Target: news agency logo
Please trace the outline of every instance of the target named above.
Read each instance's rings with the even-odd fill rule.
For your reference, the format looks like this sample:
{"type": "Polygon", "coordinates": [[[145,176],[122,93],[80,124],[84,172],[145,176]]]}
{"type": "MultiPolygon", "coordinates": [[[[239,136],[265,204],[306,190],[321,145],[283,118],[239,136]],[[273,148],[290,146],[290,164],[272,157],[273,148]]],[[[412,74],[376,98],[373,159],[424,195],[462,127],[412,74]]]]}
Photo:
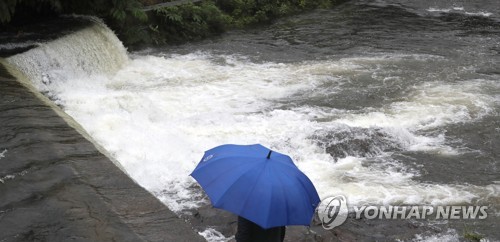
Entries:
{"type": "MultiPolygon", "coordinates": [[[[488,206],[458,206],[454,205],[446,206],[394,206],[390,205],[386,206],[374,206],[353,206],[351,207],[356,219],[415,219],[433,219],[437,220],[472,219],[486,219],[488,215],[487,212],[488,206]]],[[[323,228],[329,230],[339,226],[345,222],[349,214],[349,209],[346,197],[341,195],[324,198],[320,203],[316,211],[318,217],[322,224],[323,228]]]]}
{"type": "Polygon", "coordinates": [[[318,217],[321,221],[323,228],[329,230],[341,225],[346,221],[348,214],[348,210],[346,197],[342,195],[332,197],[328,197],[322,200],[318,206],[317,211],[318,217]]]}

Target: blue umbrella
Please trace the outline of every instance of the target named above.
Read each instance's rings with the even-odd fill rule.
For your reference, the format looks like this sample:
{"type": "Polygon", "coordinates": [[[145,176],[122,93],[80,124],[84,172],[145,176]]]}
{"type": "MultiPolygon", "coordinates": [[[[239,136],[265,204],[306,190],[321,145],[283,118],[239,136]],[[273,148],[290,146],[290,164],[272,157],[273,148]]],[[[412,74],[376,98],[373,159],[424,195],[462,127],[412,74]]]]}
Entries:
{"type": "Polygon", "coordinates": [[[214,207],[224,209],[247,219],[266,229],[273,227],[289,225],[310,225],[316,207],[320,201],[315,187],[306,175],[300,171],[289,156],[271,150],[259,144],[251,145],[233,145],[229,144],[219,146],[206,151],[200,162],[191,174],[201,186],[209,197],[214,207]]]}

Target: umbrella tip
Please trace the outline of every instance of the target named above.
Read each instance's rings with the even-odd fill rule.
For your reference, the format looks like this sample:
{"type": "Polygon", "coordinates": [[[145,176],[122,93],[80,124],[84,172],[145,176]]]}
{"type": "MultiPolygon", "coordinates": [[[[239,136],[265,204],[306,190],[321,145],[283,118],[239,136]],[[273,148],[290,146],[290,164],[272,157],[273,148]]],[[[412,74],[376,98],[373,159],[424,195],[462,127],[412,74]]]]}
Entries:
{"type": "Polygon", "coordinates": [[[270,158],[272,152],[272,150],[270,150],[267,156],[267,159],[271,159],[270,158]]]}

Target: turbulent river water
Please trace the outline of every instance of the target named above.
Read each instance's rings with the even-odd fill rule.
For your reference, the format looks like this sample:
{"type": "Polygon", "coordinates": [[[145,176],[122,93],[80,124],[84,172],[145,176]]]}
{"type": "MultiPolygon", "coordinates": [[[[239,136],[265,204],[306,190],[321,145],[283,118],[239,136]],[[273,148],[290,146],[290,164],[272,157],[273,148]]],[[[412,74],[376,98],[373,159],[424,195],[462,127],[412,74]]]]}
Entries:
{"type": "Polygon", "coordinates": [[[191,44],[126,53],[116,37],[102,27],[42,48],[29,56],[50,56],[51,60],[29,65],[24,54],[7,59],[10,63],[21,67],[38,89],[52,99],[114,157],[130,176],[176,212],[198,207],[208,202],[194,180],[189,176],[206,149],[225,143],[248,144],[259,143],[292,156],[299,168],[310,177],[322,198],[332,195],[345,195],[350,205],[445,205],[466,204],[490,206],[490,216],[498,216],[500,200],[500,60],[500,4],[495,1],[407,1],[378,0],[374,1],[351,1],[332,9],[314,11],[280,20],[270,25],[243,31],[233,31],[216,38],[191,44]],[[64,48],[73,49],[76,41],[88,47],[75,54],[64,54],[64,48]]]}

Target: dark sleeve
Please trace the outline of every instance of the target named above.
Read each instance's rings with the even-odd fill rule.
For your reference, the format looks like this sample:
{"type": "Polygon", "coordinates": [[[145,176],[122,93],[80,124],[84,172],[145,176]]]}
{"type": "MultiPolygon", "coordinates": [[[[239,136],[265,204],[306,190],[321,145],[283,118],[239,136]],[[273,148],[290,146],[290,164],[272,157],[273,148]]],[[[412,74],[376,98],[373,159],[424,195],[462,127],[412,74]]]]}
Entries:
{"type": "Polygon", "coordinates": [[[286,229],[286,227],[284,226],[282,227],[281,228],[281,242],[283,242],[285,237],[286,229]]]}
{"type": "Polygon", "coordinates": [[[237,232],[235,236],[236,241],[239,242],[252,242],[252,223],[246,219],[242,218],[243,217],[238,216],[238,221],[237,232]]]}

